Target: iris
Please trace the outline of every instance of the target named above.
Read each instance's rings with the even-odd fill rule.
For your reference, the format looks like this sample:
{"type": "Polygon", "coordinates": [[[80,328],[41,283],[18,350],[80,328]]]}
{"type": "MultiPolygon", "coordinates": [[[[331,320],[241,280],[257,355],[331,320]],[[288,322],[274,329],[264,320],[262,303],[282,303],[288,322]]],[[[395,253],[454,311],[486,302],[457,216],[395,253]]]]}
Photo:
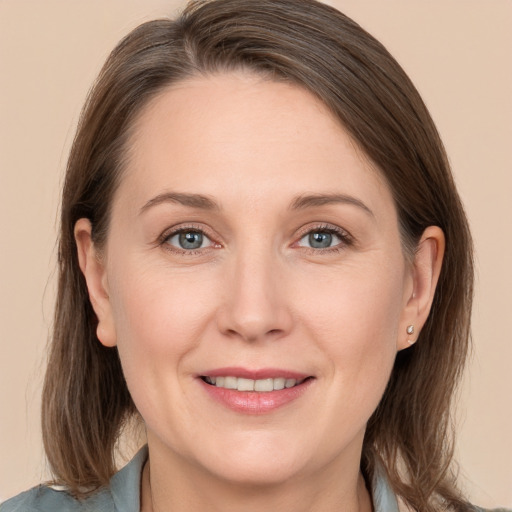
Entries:
{"type": "Polygon", "coordinates": [[[192,231],[180,232],[178,239],[180,247],[184,249],[198,249],[202,247],[203,241],[203,234],[199,232],[192,231]]]}
{"type": "Polygon", "coordinates": [[[323,248],[327,248],[331,246],[333,237],[332,233],[326,232],[311,232],[308,237],[309,245],[313,248],[317,248],[321,249],[323,248]]]}

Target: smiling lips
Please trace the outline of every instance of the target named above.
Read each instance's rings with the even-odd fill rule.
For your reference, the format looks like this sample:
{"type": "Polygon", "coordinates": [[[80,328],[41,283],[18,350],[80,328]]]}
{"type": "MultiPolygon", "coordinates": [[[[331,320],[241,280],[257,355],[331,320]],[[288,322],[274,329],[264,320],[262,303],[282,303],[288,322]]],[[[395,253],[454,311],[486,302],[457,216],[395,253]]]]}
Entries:
{"type": "Polygon", "coordinates": [[[270,412],[299,398],[310,386],[314,379],[313,377],[280,370],[266,370],[253,372],[241,369],[226,369],[209,372],[205,375],[201,376],[200,380],[205,391],[217,402],[239,413],[254,414],[261,414],[270,412]]]}
{"type": "Polygon", "coordinates": [[[284,378],[284,377],[260,379],[257,380],[239,377],[229,376],[219,376],[217,377],[207,376],[203,378],[208,384],[222,388],[243,391],[270,392],[287,388],[291,388],[302,383],[305,379],[284,378]]]}

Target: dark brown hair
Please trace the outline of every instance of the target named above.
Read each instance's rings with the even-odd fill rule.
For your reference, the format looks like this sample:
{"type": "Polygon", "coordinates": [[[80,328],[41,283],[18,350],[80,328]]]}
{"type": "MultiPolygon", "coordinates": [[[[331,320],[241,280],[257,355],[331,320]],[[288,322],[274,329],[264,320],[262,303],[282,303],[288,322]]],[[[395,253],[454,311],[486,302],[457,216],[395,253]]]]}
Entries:
{"type": "Polygon", "coordinates": [[[302,86],[323,101],[387,180],[395,200],[405,250],[412,251],[427,226],[440,225],[446,236],[446,254],[431,313],[415,346],[399,353],[384,397],[369,422],[363,447],[362,468],[370,477],[378,460],[382,461],[394,490],[414,510],[426,512],[442,509],[469,510],[457,490],[451,469],[452,451],[450,405],[468,350],[473,278],[471,240],[464,212],[453,182],[444,148],[428,111],[407,75],[381,44],[350,19],[334,9],[313,0],[217,0],[191,3],[177,20],[156,20],[139,26],[120,42],[107,60],[85,104],[69,159],[62,201],[59,253],[59,282],[53,335],[43,395],[43,432],[46,451],[56,478],[78,496],[106,484],[115,470],[115,446],[124,425],[136,412],[123,377],[117,350],[101,346],[95,333],[97,323],[78,264],[73,231],[76,221],[84,216],[92,221],[94,241],[100,248],[107,238],[111,201],[122,174],[127,139],[135,118],[148,101],[166,87],[187,77],[243,69],[302,86]]]}

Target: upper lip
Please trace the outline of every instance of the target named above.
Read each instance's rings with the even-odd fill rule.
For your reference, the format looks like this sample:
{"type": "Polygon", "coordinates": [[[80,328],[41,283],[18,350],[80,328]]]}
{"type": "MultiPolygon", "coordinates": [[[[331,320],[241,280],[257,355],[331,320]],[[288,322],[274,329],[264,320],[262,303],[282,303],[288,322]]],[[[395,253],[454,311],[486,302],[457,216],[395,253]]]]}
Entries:
{"type": "Polygon", "coordinates": [[[205,376],[213,377],[230,376],[256,380],[282,377],[281,378],[301,380],[311,376],[307,374],[291,370],[276,368],[249,369],[240,367],[226,367],[222,368],[219,368],[208,370],[198,376],[207,377],[205,376]]]}

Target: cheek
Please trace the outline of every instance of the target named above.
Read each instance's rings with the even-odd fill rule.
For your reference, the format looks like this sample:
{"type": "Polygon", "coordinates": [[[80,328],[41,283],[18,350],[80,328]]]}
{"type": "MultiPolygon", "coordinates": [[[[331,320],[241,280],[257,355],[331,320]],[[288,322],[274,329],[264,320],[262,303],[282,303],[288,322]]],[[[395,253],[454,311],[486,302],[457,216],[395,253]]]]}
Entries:
{"type": "Polygon", "coordinates": [[[117,345],[127,385],[136,406],[148,427],[153,431],[164,431],[177,435],[184,430],[178,426],[181,418],[187,414],[176,414],[177,410],[185,411],[190,389],[187,385],[191,379],[190,367],[186,363],[196,352],[204,335],[204,329],[210,318],[212,286],[201,285],[199,276],[186,276],[153,269],[146,271],[140,266],[130,264],[130,268],[117,267],[111,288],[114,319],[117,333],[117,345]]]}
{"type": "Polygon", "coordinates": [[[212,288],[192,274],[187,276],[155,269],[146,270],[140,265],[133,264],[117,268],[111,286],[111,298],[117,337],[117,344],[125,377],[134,401],[142,414],[159,404],[176,402],[186,367],[182,362],[199,347],[205,324],[210,318],[212,288]]]}
{"type": "Polygon", "coordinates": [[[199,326],[204,322],[206,305],[208,301],[209,290],[205,283],[201,284],[199,279],[191,273],[184,275],[156,270],[145,271],[135,264],[129,267],[138,269],[130,272],[116,272],[112,295],[113,309],[119,344],[136,344],[153,351],[162,351],[171,348],[178,354],[182,348],[189,347],[199,326]]]}
{"type": "Polygon", "coordinates": [[[363,395],[373,403],[378,400],[386,385],[395,359],[399,320],[403,307],[403,283],[404,275],[401,268],[379,265],[366,268],[344,270],[334,279],[315,279],[315,287],[309,287],[308,294],[304,289],[296,295],[307,298],[300,305],[303,312],[301,316],[310,337],[316,340],[319,348],[329,359],[331,377],[338,382],[340,388],[349,389],[353,400],[359,400],[364,403],[363,395]]]}
{"type": "Polygon", "coordinates": [[[341,450],[349,440],[357,438],[364,430],[369,419],[376,409],[387,386],[396,356],[396,345],[397,329],[401,300],[396,291],[396,286],[390,286],[388,279],[380,280],[377,275],[370,279],[364,278],[345,281],[331,288],[331,301],[320,301],[315,313],[317,320],[318,342],[323,353],[329,357],[328,378],[330,385],[325,397],[324,437],[329,441],[328,446],[323,445],[318,451],[328,451],[335,445],[341,450]]]}
{"type": "Polygon", "coordinates": [[[347,343],[353,342],[374,344],[389,341],[390,334],[395,334],[403,305],[403,285],[404,277],[402,269],[394,267],[387,268],[381,264],[375,266],[369,265],[360,268],[346,267],[339,271],[324,276],[316,275],[307,280],[303,280],[304,288],[295,294],[303,299],[299,306],[306,312],[301,315],[305,320],[310,319],[313,330],[322,332],[324,337],[331,340],[342,339],[347,343]]]}

